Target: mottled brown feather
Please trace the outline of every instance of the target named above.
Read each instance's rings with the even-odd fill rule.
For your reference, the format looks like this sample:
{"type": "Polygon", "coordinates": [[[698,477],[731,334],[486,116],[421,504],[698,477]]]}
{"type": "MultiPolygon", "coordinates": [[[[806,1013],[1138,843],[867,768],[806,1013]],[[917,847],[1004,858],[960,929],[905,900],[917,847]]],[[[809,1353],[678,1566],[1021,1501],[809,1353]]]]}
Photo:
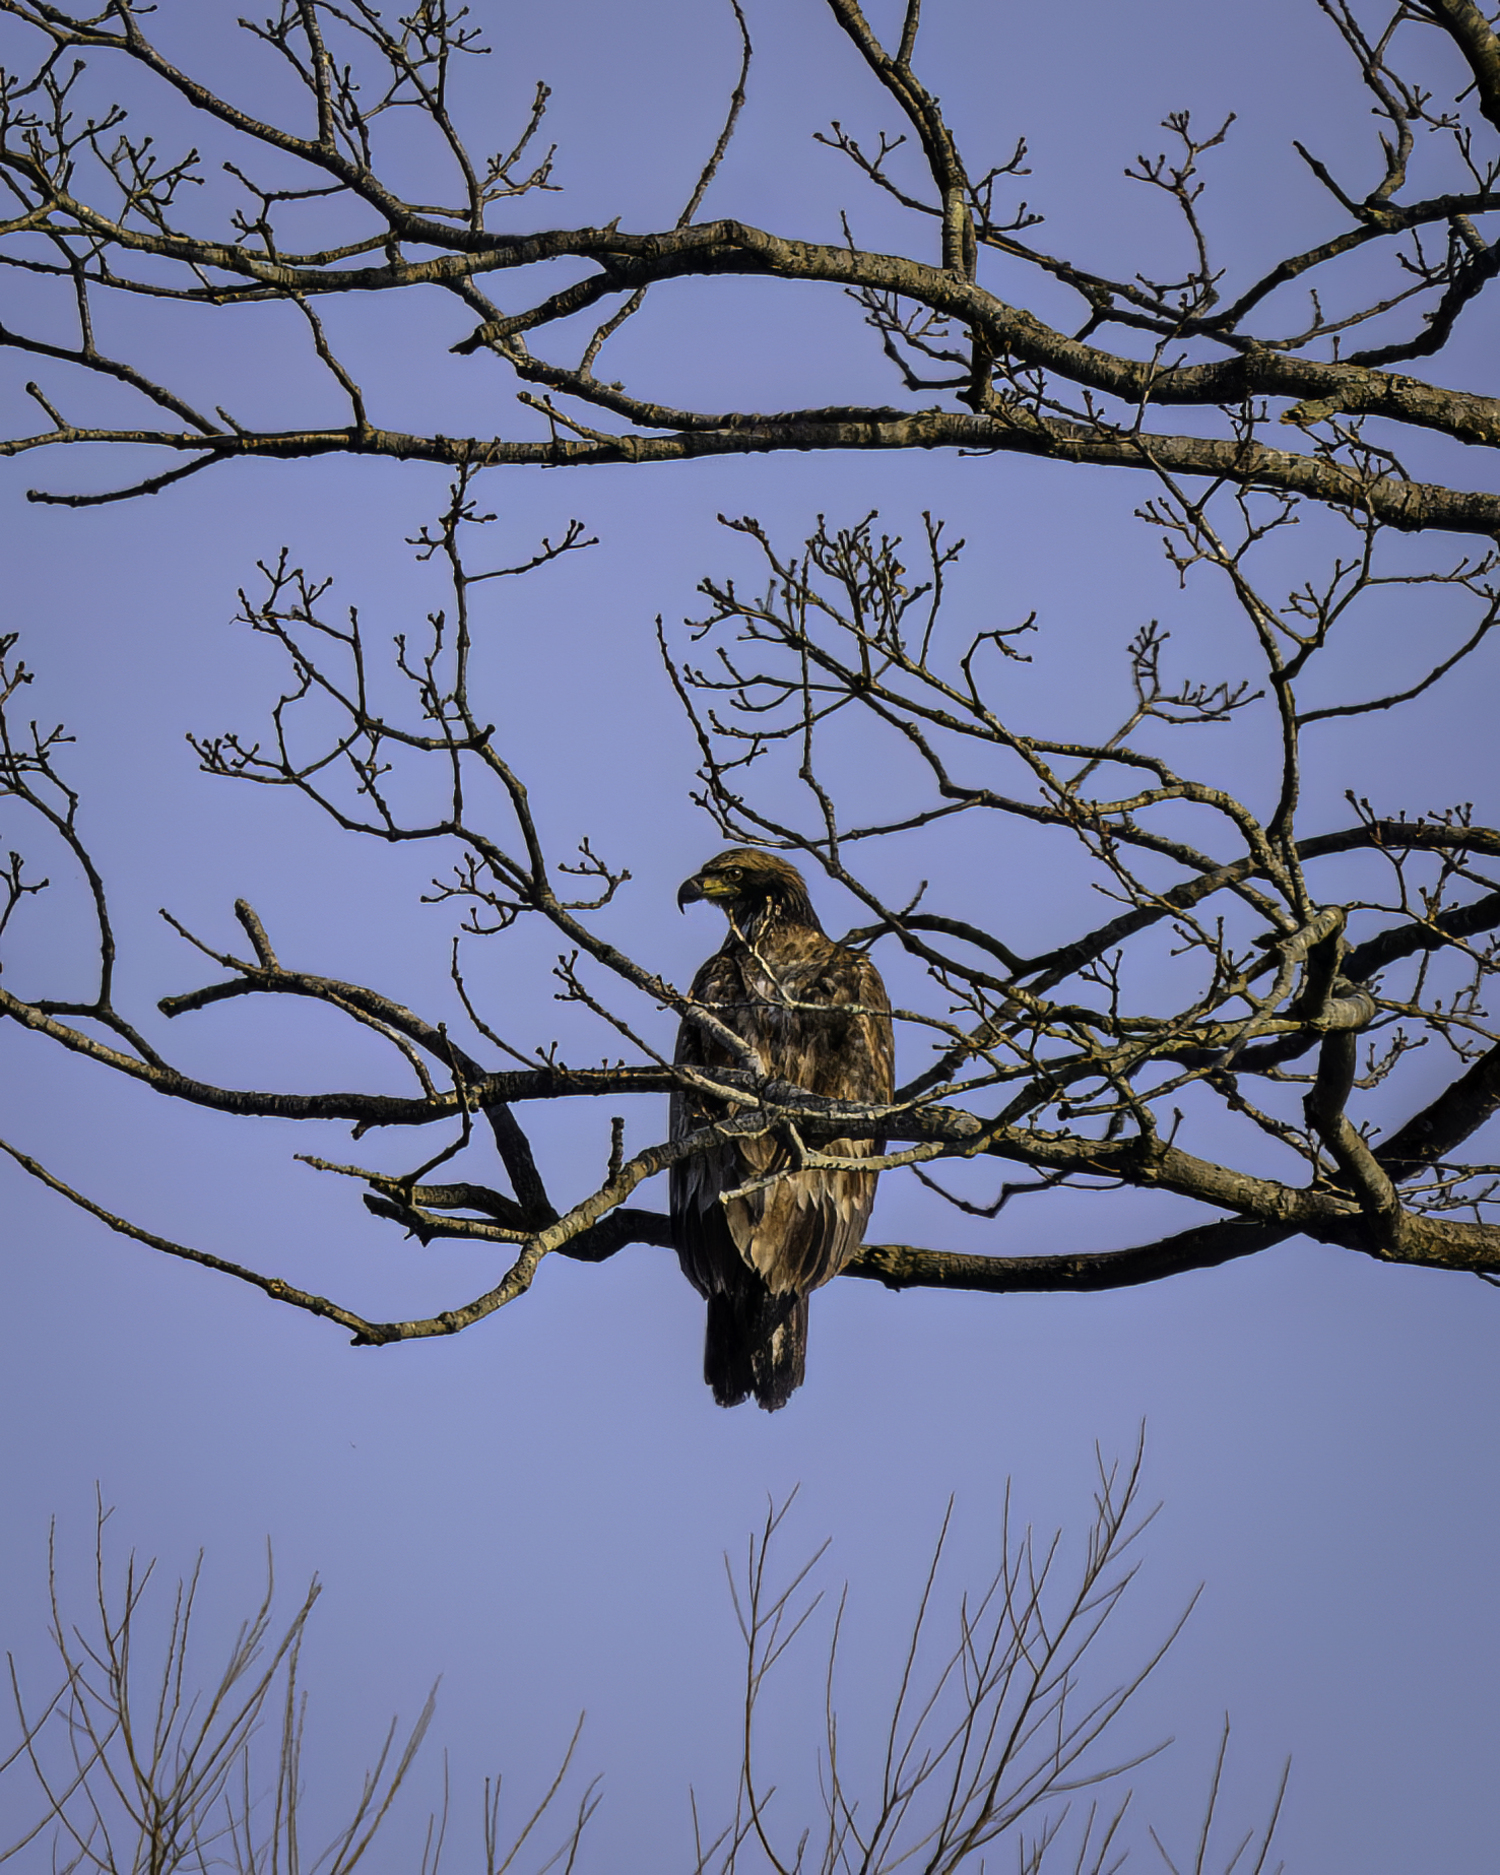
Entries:
{"type": "MultiPolygon", "coordinates": [[[[825,1169],[791,1172],[753,1194],[721,1202],[721,1195],[789,1164],[788,1146],[766,1135],[736,1140],[683,1162],[671,1173],[671,1207],[681,1267],[711,1305],[705,1374],[722,1404],[733,1404],[753,1393],[764,1407],[780,1406],[801,1380],[808,1292],[834,1277],[859,1247],[874,1199],[878,1173],[825,1169]]],[[[698,881],[737,859],[754,878],[733,902],[721,897],[731,926],[722,948],[699,969],[691,996],[755,1046],[768,1073],[813,1093],[874,1104],[889,1101],[893,1084],[893,1041],[888,999],[877,970],[867,957],[835,943],[819,929],[799,874],[773,855],[738,848],[709,863],[698,881]]],[[[676,1061],[708,1068],[732,1065],[727,1050],[688,1018],[679,1031],[676,1061]]],[[[724,1104],[683,1091],[672,1099],[671,1135],[677,1139],[722,1116],[724,1104]]],[[[856,1159],[884,1150],[879,1139],[834,1139],[822,1151],[856,1159]]]]}

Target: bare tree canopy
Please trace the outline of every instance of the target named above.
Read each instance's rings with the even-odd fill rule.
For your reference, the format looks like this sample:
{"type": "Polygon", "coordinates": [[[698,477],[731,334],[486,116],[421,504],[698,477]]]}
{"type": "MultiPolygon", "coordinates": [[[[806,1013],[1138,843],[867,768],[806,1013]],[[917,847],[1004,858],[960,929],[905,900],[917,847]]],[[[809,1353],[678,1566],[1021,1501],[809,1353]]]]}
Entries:
{"type": "MultiPolygon", "coordinates": [[[[1500,1038],[1483,1006],[1500,918],[1500,835],[1471,803],[1403,812],[1383,802],[1379,773],[1351,775],[1342,821],[1303,808],[1306,753],[1331,721],[1368,716],[1395,740],[1418,699],[1478,668],[1500,608],[1500,496],[1467,485],[1500,437],[1500,397],[1432,383],[1500,266],[1490,219],[1500,208],[1500,33],[1462,0],[1405,0],[1392,11],[1322,0],[1308,14],[1345,44],[1353,111],[1374,110],[1373,169],[1354,178],[1297,144],[1323,195],[1327,234],[1250,267],[1217,251],[1203,192],[1230,128],[1169,119],[1167,153],[1138,160],[1142,199],[1177,215],[1168,240],[1144,217],[1132,272],[1117,278],[1047,250],[1021,193],[1026,147],[963,150],[922,74],[919,0],[874,21],[851,0],[825,0],[877,132],[824,132],[911,251],[865,249],[852,213],[839,241],[704,217],[747,91],[753,21],[731,0],[742,65],[727,77],[722,126],[668,226],[537,227],[557,188],[542,87],[498,151],[467,129],[484,41],[464,9],[298,0],[245,30],[242,63],[211,82],[190,72],[175,20],[118,0],[96,12],[0,0],[7,26],[0,253],[23,308],[0,342],[64,388],[31,387],[43,426],[0,447],[107,463],[100,487],[32,494],[74,506],[126,499],[236,459],[354,454],[451,465],[452,497],[413,541],[443,592],[390,655],[312,567],[268,556],[241,620],[284,654],[285,683],[265,725],[194,741],[205,773],[295,792],[348,832],[431,847],[436,887],[477,941],[541,920],[557,939],[562,996],[594,1012],[611,1056],[564,1060],[521,1012],[475,995],[455,945],[449,1008],[301,970],[243,901],[241,946],[184,931],[213,969],[160,1008],[174,1019],[235,998],[297,997],[330,1006],[385,1039],[411,1075],[410,1092],[257,1090],[195,1077],[116,999],[114,930],[61,731],[24,720],[28,668],[5,639],[0,780],[10,808],[82,869],[98,919],[98,980],[87,998],[0,991],[0,1014],[171,1099],[234,1114],[426,1130],[402,1174],[313,1160],[363,1182],[370,1211],[418,1236],[504,1245],[505,1275],[458,1307],[385,1322],[119,1219],[12,1146],[19,1164],[129,1236],[229,1272],[374,1344],[456,1333],[524,1293],[551,1252],[590,1261],[672,1237],[666,1217],[632,1203],[645,1181],[742,1138],[773,1139],[786,1169],[907,1170],[934,1194],[930,1242],[865,1245],[847,1269],[895,1286],[1101,1289],[1215,1265],[1299,1234],[1387,1261],[1500,1275],[1500,1235],[1480,1133],[1500,1105],[1500,1038]],[[664,665],[698,740],[700,801],[726,841],[771,845],[864,908],[844,943],[876,954],[896,999],[899,1083],[889,1103],[839,1101],[782,1081],[718,1013],[613,941],[610,917],[632,857],[552,852],[471,665],[486,596],[586,546],[582,523],[510,564],[482,543],[494,468],[642,464],[785,450],[984,451],[1132,472],[1130,493],[1186,583],[1220,581],[1240,633],[1183,676],[1155,623],[1130,640],[1115,724],[1052,724],[1029,712],[1024,678],[1036,621],[977,607],[943,524],[822,519],[798,542],[742,517],[728,522],[740,572],[709,576],[687,637],[661,630],[664,665]],[[741,410],[730,346],[717,408],[679,409],[599,370],[690,281],[715,279],[719,292],[838,290],[854,344],[880,346],[892,403],[741,410]],[[1184,1200],[1181,1230],[1105,1253],[985,1258],[944,1246],[945,1161],[1000,1160],[1001,1197],[1133,1186],[1184,1200]],[[328,335],[334,301],[419,293],[434,364],[520,385],[515,434],[423,434],[389,426],[328,335]],[[293,375],[307,421],[262,428],[239,410],[232,378],[208,402],[95,339],[104,321],[139,332],[142,315],[235,321],[239,344],[311,348],[325,383],[293,375]],[[1034,955],[972,907],[974,881],[951,864],[1019,825],[1048,841],[1046,869],[1088,878],[1101,914],[1034,955]],[[676,1094],[703,1103],[704,1125],[627,1153],[620,1124],[601,1180],[553,1192],[527,1135],[529,1105],[676,1094]],[[1423,660],[1414,675],[1330,660],[1392,602],[1408,607],[1423,660]],[[510,1189],[434,1176],[484,1133],[510,1189]],[[850,739],[889,776],[876,805],[847,776],[850,739]],[[712,1070],[670,1058],[681,1020],[715,1043],[712,1070]],[[1253,784],[1204,729],[1257,737],[1253,784]],[[1325,558],[1287,580],[1286,543],[1299,524],[1325,558]],[[885,853],[932,855],[899,895],[885,853]],[[885,1142],[853,1161],[828,1150],[837,1140],[885,1142]]],[[[10,855],[0,929],[22,922],[48,863],[10,855]]]]}
{"type": "MultiPolygon", "coordinates": [[[[963,1594],[950,1587],[950,1505],[903,1631],[882,1636],[889,1658],[880,1707],[844,1718],[847,1597],[820,1587],[828,1541],[800,1564],[784,1556],[791,1498],[772,1505],[740,1554],[723,1558],[742,1649],[725,1690],[740,1748],[721,1795],[689,1793],[692,1841],[686,1855],[649,1858],[697,1875],[795,1869],[889,1875],[917,1859],[935,1875],[955,1875],[985,1853],[1014,1853],[1024,1874],[1106,1875],[1123,1867],[1138,1830],[1131,1777],[1174,1744],[1163,1737],[1133,1748],[1121,1737],[1138,1698],[1193,1610],[1155,1634],[1136,1623],[1127,1667],[1101,1662],[1138,1568],[1138,1540],[1156,1513],[1140,1500],[1140,1447],[1131,1459],[1099,1467],[1093,1510],[1079,1541],[1032,1531],[1003,1494],[994,1574],[963,1594]],[[823,1653],[793,1708],[794,1742],[777,1699],[798,1655],[823,1653]]],[[[303,1756],[309,1717],[301,1648],[322,1587],[315,1578],[284,1628],[277,1616],[274,1576],[233,1639],[217,1681],[206,1668],[199,1601],[204,1561],[166,1592],[153,1561],[117,1560],[102,1506],[96,1524],[90,1604],[75,1614],[62,1590],[55,1534],[49,1560],[51,1654],[38,1689],[11,1666],[11,1715],[0,1737],[0,1787],[8,1806],[0,1866],[51,1847],[54,1868],[113,1874],[221,1869],[240,1875],[310,1865],[340,1875],[378,1864],[438,1875],[451,1848],[486,1875],[575,1868],[607,1791],[603,1776],[580,1776],[582,1715],[539,1795],[520,1794],[502,1769],[485,1778],[482,1793],[449,1789],[423,1822],[409,1812],[437,1688],[409,1728],[393,1719],[355,1800],[336,1810],[303,1756]],[[481,1823],[482,1857],[472,1858],[474,1812],[481,1823]]],[[[1238,1836],[1220,1810],[1230,1730],[1226,1724],[1211,1771],[1196,1848],[1195,1874],[1268,1871],[1289,1766],[1255,1825],[1238,1836]]]]}
{"type": "MultiPolygon", "coordinates": [[[[517,202],[555,188],[542,85],[508,148],[474,149],[458,117],[462,62],[489,49],[467,9],[425,0],[407,17],[367,4],[293,0],[245,32],[278,62],[286,107],[275,119],[183,71],[153,38],[151,12],[118,0],[97,13],[5,0],[2,11],[34,28],[40,60],[7,84],[4,127],[11,265],[58,276],[77,293],[76,335],[4,333],[6,344],[132,384],[180,427],[116,429],[67,421],[43,402],[50,426],[11,449],[90,441],[163,446],[182,457],[176,476],[237,456],[362,452],[454,464],[648,462],[790,448],[962,448],[1015,451],[1210,478],[1337,503],[1395,526],[1493,537],[1500,525],[1497,497],[1411,481],[1384,456],[1371,460],[1341,420],[1376,415],[1399,427],[1492,447],[1500,437],[1500,399],[1428,384],[1391,367],[1434,356],[1498,266],[1475,221],[1496,207],[1493,131],[1500,126],[1500,50],[1482,10],[1461,0],[1402,5],[1372,28],[1346,0],[1317,0],[1340,32],[1376,110],[1383,174],[1342,180],[1304,153],[1327,191],[1334,231],[1241,281],[1210,251],[1198,219],[1202,157],[1225,137],[1174,119],[1169,153],[1141,161],[1141,178],[1178,204],[1190,237],[1187,266],[1115,280],[1027,240],[1035,218],[1018,197],[1026,150],[963,154],[918,69],[918,3],[884,44],[855,0],[825,1],[897,128],[870,146],[834,122],[826,136],[870,183],[913,212],[916,254],[891,256],[698,216],[735,126],[752,54],[747,23],[734,0],[745,56],[720,138],[669,228],[492,228],[492,220],[534,221],[517,202]],[[881,336],[902,390],[964,407],[812,408],[778,413],[676,410],[596,376],[602,348],[657,284],[724,274],[842,288],[881,336]],[[133,293],[213,308],[292,303],[350,407],[347,425],[258,432],[219,408],[209,416],[95,346],[89,304],[98,294],[133,293]],[[414,436],[379,426],[323,338],[316,308],[332,296],[436,287],[461,307],[453,351],[487,354],[536,390],[525,399],[549,418],[544,438],[414,436]],[[122,63],[192,110],[201,135],[222,137],[226,172],[238,186],[220,201],[198,149],[169,157],[121,106],[95,112],[93,85],[120,82],[122,63]],[[1060,282],[1080,317],[1058,325],[986,288],[978,274],[993,257],[1050,303],[1060,282]],[[1408,40],[1436,31],[1450,43],[1454,106],[1402,72],[1408,40]],[[1318,295],[1346,302],[1344,257],[1366,253],[1382,271],[1369,302],[1326,312],[1318,295]],[[555,327],[597,308],[609,313],[579,346],[555,327]],[[1275,400],[1287,444],[1263,442],[1257,400],[1275,400]],[[1340,342],[1373,320],[1389,341],[1348,350],[1340,342]],[[1167,411],[1211,412],[1207,425],[1174,434],[1167,411]],[[584,263],[568,287],[543,290],[558,260],[584,263]],[[1442,178],[1440,194],[1418,194],[1426,169],[1442,178]],[[507,312],[484,288],[502,286],[519,309],[507,312]],[[414,114],[431,134],[420,146],[408,127],[414,114]],[[543,337],[562,363],[534,354],[543,337]]],[[[434,344],[447,343],[453,319],[435,321],[434,344]]]]}

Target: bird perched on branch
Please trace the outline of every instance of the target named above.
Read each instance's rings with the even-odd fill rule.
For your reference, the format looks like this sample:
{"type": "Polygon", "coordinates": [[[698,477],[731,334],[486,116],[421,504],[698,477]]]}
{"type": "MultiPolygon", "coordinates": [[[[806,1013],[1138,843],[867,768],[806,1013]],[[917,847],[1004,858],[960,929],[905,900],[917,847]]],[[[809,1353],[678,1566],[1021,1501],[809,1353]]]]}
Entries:
{"type": "MultiPolygon", "coordinates": [[[[839,1272],[857,1250],[873,1204],[878,1172],[816,1165],[802,1166],[799,1142],[785,1126],[738,1136],[674,1164],[669,1179],[674,1241],[684,1272],[708,1301],[704,1375],[720,1405],[732,1406],[752,1395],[768,1411],[782,1406],[804,1377],[809,1292],[839,1272]]],[[[734,847],[716,856],[680,887],[678,905],[708,899],[727,914],[729,929],[722,947],[700,967],[691,987],[692,999],[753,1046],[765,1074],[818,1095],[879,1105],[890,1102],[893,1084],[893,1038],[888,998],[873,963],[824,934],[799,871],[773,852],[734,847]]],[[[679,1032],[675,1062],[707,1069],[738,1065],[726,1044],[688,1015],[679,1032]]],[[[671,1137],[678,1140],[734,1111],[732,1105],[684,1089],[671,1097],[671,1137]]],[[[825,1140],[815,1151],[829,1157],[858,1160],[883,1151],[883,1140],[865,1138],[825,1140]]]]}

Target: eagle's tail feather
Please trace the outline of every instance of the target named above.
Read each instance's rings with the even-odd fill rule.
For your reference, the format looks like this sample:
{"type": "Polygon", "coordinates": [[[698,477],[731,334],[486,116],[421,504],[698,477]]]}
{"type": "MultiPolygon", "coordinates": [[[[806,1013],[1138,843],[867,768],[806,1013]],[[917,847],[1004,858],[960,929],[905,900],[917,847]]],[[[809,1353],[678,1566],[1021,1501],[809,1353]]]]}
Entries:
{"type": "Polygon", "coordinates": [[[763,1409],[774,1410],[784,1405],[804,1379],[808,1313],[807,1297],[788,1294],[776,1295],[763,1288],[737,1295],[709,1296],[704,1364],[705,1377],[720,1405],[732,1407],[752,1395],[763,1409]]]}

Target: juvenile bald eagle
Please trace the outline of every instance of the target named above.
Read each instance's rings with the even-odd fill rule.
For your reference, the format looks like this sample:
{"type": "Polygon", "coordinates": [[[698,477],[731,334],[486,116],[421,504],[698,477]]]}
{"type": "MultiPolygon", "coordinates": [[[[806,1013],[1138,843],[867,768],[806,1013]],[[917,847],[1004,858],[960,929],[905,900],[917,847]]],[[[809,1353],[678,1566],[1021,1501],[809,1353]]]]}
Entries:
{"type": "MultiPolygon", "coordinates": [[[[791,1164],[790,1146],[770,1134],[739,1138],[671,1168],[670,1203],[675,1244],[683,1270],[708,1302],[704,1376],[720,1405],[735,1405],[751,1395],[767,1410],[781,1407],[804,1378],[809,1292],[835,1275],[858,1249],[874,1201],[877,1172],[819,1169],[794,1171],[744,1196],[721,1201],[721,1196],[791,1164]]],[[[887,996],[873,963],[824,935],[798,870],[772,852],[735,847],[720,854],[681,886],[678,904],[709,899],[726,913],[730,926],[722,947],[699,968],[691,996],[754,1045],[768,1074],[816,1094],[885,1104],[893,1087],[893,1036],[887,996]]],[[[679,1031],[675,1061],[709,1068],[733,1064],[725,1047],[688,1018],[679,1031]]],[[[724,1104],[683,1090],[671,1098],[671,1136],[678,1139],[723,1116],[724,1104]]],[[[884,1150],[882,1141],[834,1139],[819,1150],[858,1159],[884,1150]]]]}

